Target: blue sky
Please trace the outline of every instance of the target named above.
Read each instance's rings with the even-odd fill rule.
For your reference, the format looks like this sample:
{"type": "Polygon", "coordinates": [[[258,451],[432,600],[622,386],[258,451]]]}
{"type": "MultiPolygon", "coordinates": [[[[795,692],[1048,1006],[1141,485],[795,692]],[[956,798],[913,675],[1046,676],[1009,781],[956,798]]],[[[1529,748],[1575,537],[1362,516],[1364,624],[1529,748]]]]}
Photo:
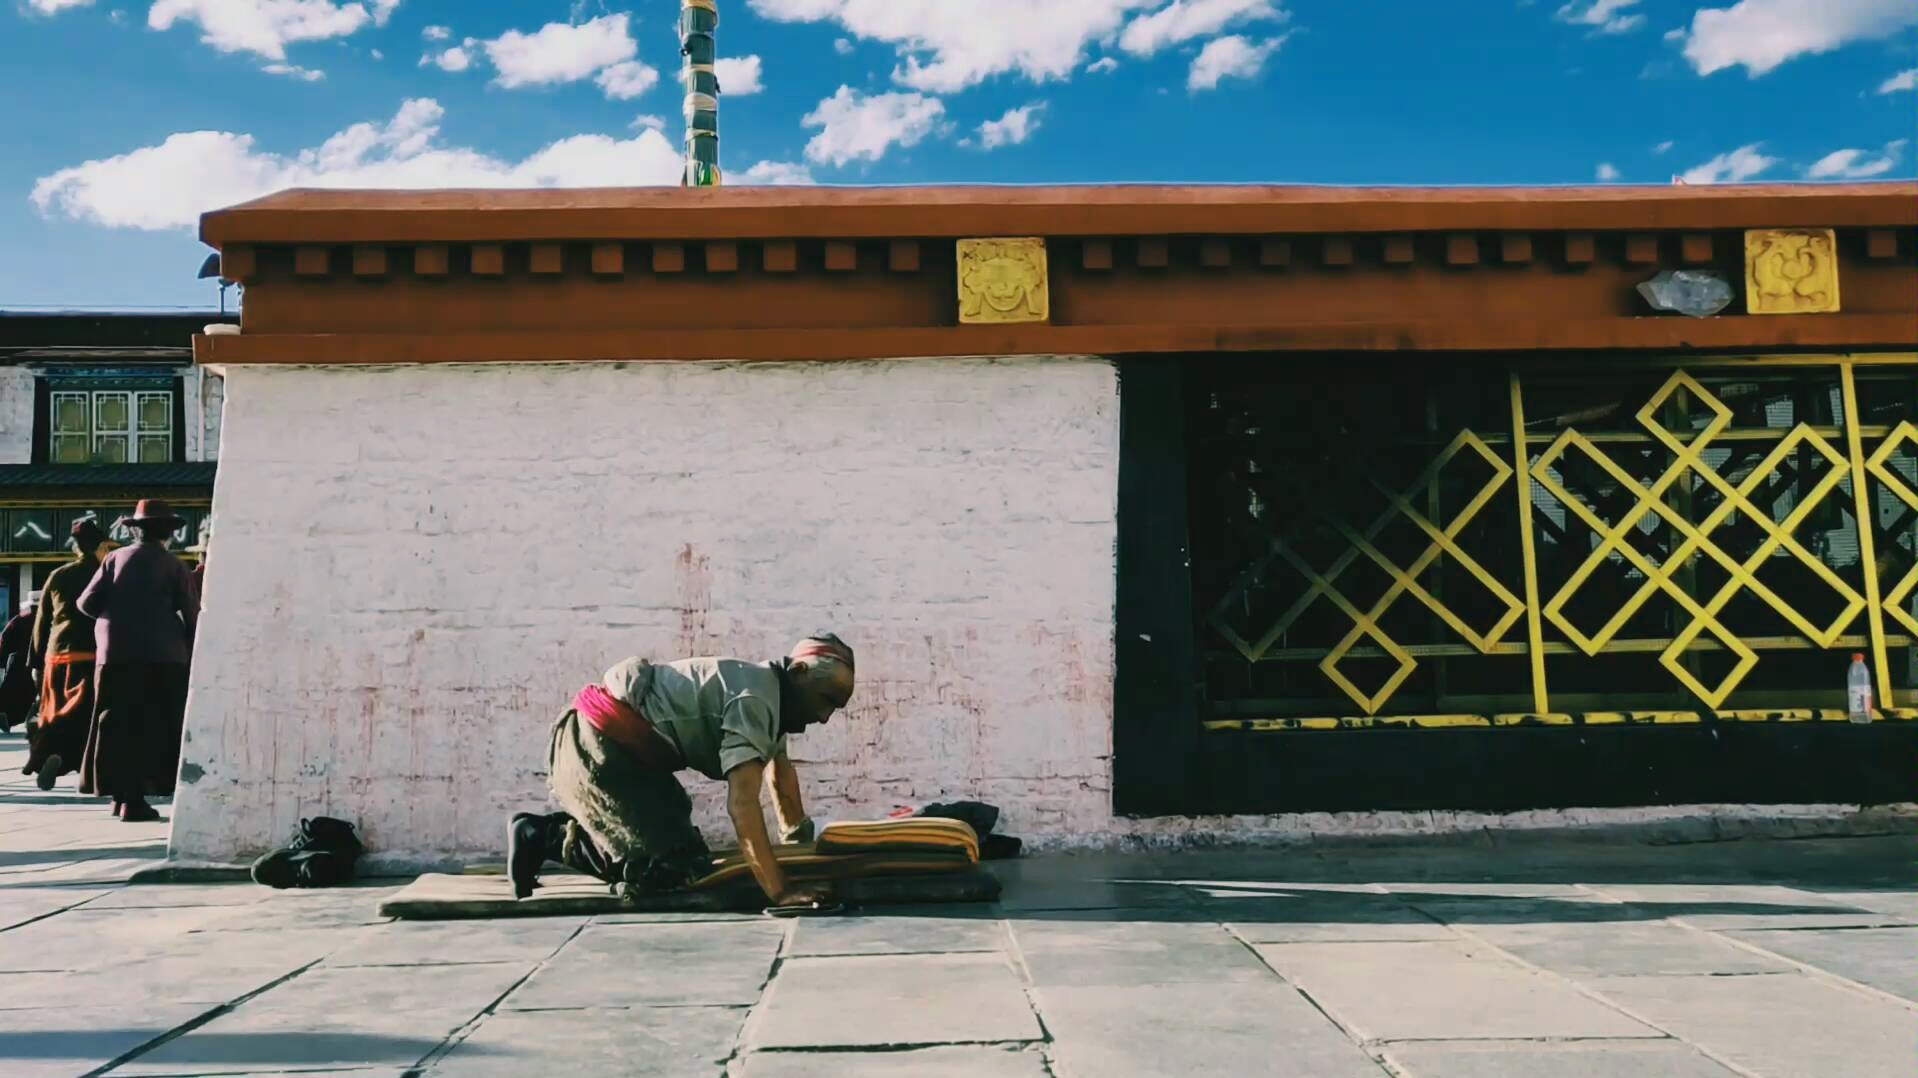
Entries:
{"type": "MultiPolygon", "coordinates": [[[[1162,182],[1458,185],[1791,181],[1913,177],[1918,68],[1918,4],[1910,0],[922,0],[721,0],[722,158],[728,181],[842,184],[1162,182]]],[[[287,186],[643,185],[676,182],[681,107],[674,0],[625,3],[508,0],[0,0],[0,227],[0,307],[211,306],[218,291],[193,276],[206,252],[193,233],[198,213],[287,186]]]]}

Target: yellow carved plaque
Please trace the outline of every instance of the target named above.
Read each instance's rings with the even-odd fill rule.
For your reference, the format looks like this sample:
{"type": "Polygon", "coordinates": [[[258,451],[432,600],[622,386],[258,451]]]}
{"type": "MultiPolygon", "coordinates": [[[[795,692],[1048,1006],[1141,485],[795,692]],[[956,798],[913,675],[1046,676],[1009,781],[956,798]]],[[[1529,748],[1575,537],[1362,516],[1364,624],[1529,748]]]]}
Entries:
{"type": "Polygon", "coordinates": [[[1754,315],[1832,313],[1840,311],[1839,275],[1834,231],[1829,229],[1748,230],[1746,237],[1747,312],[1754,315]]]}
{"type": "Polygon", "coordinates": [[[992,239],[961,239],[957,243],[959,319],[962,324],[994,324],[1046,322],[1049,318],[1049,292],[1046,248],[1042,238],[996,238],[992,239]]]}

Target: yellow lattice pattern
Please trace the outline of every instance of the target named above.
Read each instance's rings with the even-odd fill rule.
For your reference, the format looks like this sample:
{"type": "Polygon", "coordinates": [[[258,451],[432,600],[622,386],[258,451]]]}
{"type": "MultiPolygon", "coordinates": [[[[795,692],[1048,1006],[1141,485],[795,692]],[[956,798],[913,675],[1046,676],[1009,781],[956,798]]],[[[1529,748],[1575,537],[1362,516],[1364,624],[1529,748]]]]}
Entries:
{"type": "Polygon", "coordinates": [[[1660,655],[1660,663],[1698,697],[1717,709],[1759,661],[1757,653],[1720,623],[1717,616],[1743,591],[1757,596],[1806,637],[1823,647],[1831,647],[1866,605],[1866,599],[1794,538],[1794,533],[1852,473],[1848,456],[1804,423],[1791,430],[1740,484],[1734,485],[1704,460],[1704,454],[1733,423],[1734,413],[1687,373],[1676,372],[1636,415],[1637,421],[1676,458],[1648,488],[1579,431],[1566,430],[1532,464],[1532,478],[1603,539],[1543,608],[1543,615],[1585,654],[1597,655],[1655,593],[1663,592],[1691,618],[1660,655]],[[1564,615],[1564,608],[1613,554],[1618,554],[1646,578],[1596,634],[1587,636],[1564,615]],[[1782,548],[1835,592],[1844,604],[1840,613],[1825,626],[1817,626],[1756,577],[1757,570],[1782,548]],[[1608,524],[1552,475],[1562,457],[1576,447],[1635,499],[1635,506],[1614,524],[1608,524]],[[1816,451],[1832,466],[1781,523],[1750,499],[1804,446],[1816,451]],[[1739,659],[1717,686],[1704,685],[1683,665],[1683,655],[1700,635],[1709,632],[1739,659]],[[1702,479],[1723,496],[1716,510],[1695,524],[1665,502],[1667,494],[1687,475],[1702,479]],[[1674,394],[1682,390],[1712,413],[1708,425],[1688,442],[1671,433],[1656,417],[1674,394]],[[1654,563],[1627,541],[1631,532],[1654,513],[1685,539],[1662,563],[1654,563]],[[1701,603],[1674,580],[1676,573],[1700,553],[1718,563],[1729,577],[1717,593],[1701,603]],[[1742,511],[1744,518],[1762,528],[1768,536],[1742,561],[1711,540],[1713,532],[1742,511]]]}
{"type": "MultiPolygon", "coordinates": [[[[1918,511],[1918,494],[1890,466],[1891,459],[1904,447],[1918,454],[1918,428],[1908,421],[1898,424],[1867,461],[1867,470],[1882,487],[1914,511],[1918,511]]],[[[1914,590],[1918,590],[1918,559],[1914,559],[1914,564],[1901,580],[1894,583],[1882,596],[1881,605],[1884,615],[1893,619],[1914,635],[1918,635],[1918,617],[1914,617],[1910,600],[1914,590]]]]}
{"type": "MultiPolygon", "coordinates": [[[[1903,421],[1866,458],[1854,426],[1844,447],[1806,423],[1780,433],[1773,448],[1736,483],[1705,459],[1732,427],[1736,414],[1689,373],[1676,370],[1635,415],[1637,423],[1672,460],[1649,484],[1641,482],[1590,436],[1570,428],[1557,435],[1534,459],[1526,447],[1514,455],[1526,464],[1523,476],[1470,429],[1459,433],[1403,492],[1380,487],[1388,506],[1361,531],[1337,519],[1330,524],[1348,546],[1322,573],[1276,534],[1269,554],[1250,568],[1210,620],[1212,625],[1248,662],[1259,662],[1321,597],[1351,620],[1351,629],[1319,660],[1318,669],[1369,717],[1381,711],[1418,666],[1415,656],[1380,627],[1389,610],[1408,594],[1480,654],[1532,652],[1535,699],[1546,699],[1537,625],[1548,622],[1585,656],[1605,650],[1649,601],[1662,594],[1689,618],[1658,654],[1661,666],[1709,707],[1718,710],[1759,662],[1759,651],[1729,629],[1719,617],[1740,594],[1755,596],[1816,647],[1833,648],[1854,631],[1861,612],[1869,612],[1881,703],[1891,707],[1890,681],[1885,671],[1882,618],[1889,617],[1918,637],[1910,600],[1918,588],[1918,565],[1879,595],[1868,535],[1860,535],[1867,587],[1864,595],[1794,536],[1853,477],[1863,474],[1917,512],[1918,494],[1889,463],[1902,450],[1918,451],[1918,427],[1903,421]],[[1553,595],[1539,596],[1536,560],[1527,546],[1525,574],[1534,609],[1460,547],[1457,538],[1503,490],[1516,484],[1524,521],[1530,521],[1532,483],[1549,493],[1600,540],[1553,595]],[[1282,561],[1302,576],[1307,586],[1258,639],[1249,641],[1228,622],[1226,610],[1274,561],[1282,561]],[[1839,613],[1819,625],[1758,578],[1758,570],[1777,556],[1789,556],[1829,588],[1839,601],[1839,613]],[[1503,609],[1491,625],[1476,629],[1418,581],[1442,558],[1483,585],[1503,609]],[[1623,560],[1643,578],[1596,632],[1586,634],[1565,611],[1608,561],[1623,560]],[[1465,452],[1489,465],[1493,474],[1443,528],[1415,507],[1414,498],[1433,490],[1447,466],[1465,452]],[[1560,465],[1575,451],[1593,462],[1632,502],[1618,520],[1607,520],[1562,483],[1560,465]],[[1809,451],[1829,466],[1780,521],[1754,500],[1790,461],[1809,451]],[[1376,692],[1368,694],[1340,671],[1339,664],[1367,642],[1398,665],[1376,692]],[[1339,589],[1339,579],[1362,558],[1381,569],[1392,584],[1364,609],[1339,589]],[[1731,670],[1714,685],[1700,681],[1683,659],[1707,634],[1736,658],[1731,670]],[[1384,529],[1400,519],[1413,525],[1427,542],[1410,565],[1398,565],[1374,544],[1384,529]],[[1666,502],[1679,484],[1703,484],[1720,495],[1716,507],[1695,521],[1666,502]],[[1710,416],[1703,429],[1680,436],[1658,419],[1682,394],[1710,416]],[[1671,528],[1678,541],[1661,561],[1644,554],[1629,541],[1633,532],[1656,520],[1671,528]],[[1727,579],[1712,595],[1696,595],[1680,580],[1682,570],[1700,557],[1717,563],[1727,579]],[[1720,528],[1736,518],[1761,529],[1763,540],[1740,556],[1713,541],[1720,528]],[[1508,631],[1530,613],[1531,643],[1503,640],[1508,631]]],[[[1851,483],[1859,531],[1871,531],[1871,495],[1851,483]]],[[[1856,390],[1849,365],[1841,365],[1846,416],[1857,415],[1856,390]]],[[[1526,446],[1520,380],[1511,382],[1518,444],[1526,446]]]]}

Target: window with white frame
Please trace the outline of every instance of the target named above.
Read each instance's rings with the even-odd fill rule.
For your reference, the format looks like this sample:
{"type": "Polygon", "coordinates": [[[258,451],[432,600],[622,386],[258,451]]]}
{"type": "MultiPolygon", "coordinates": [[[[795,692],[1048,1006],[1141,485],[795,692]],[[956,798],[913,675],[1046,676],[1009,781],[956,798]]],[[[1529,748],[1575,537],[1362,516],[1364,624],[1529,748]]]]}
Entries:
{"type": "Polygon", "coordinates": [[[64,464],[108,463],[161,463],[173,460],[173,394],[165,390],[60,390],[50,393],[50,431],[49,462],[64,464]]]}

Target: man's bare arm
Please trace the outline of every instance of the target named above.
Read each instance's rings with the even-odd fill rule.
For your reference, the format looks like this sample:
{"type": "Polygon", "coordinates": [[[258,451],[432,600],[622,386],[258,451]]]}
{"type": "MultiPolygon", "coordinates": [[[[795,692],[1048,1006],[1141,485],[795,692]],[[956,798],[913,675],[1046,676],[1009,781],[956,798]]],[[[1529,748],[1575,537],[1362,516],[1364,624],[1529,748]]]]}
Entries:
{"type": "Polygon", "coordinates": [[[765,765],[758,760],[735,766],[728,774],[728,810],[743,853],[755,878],[770,901],[778,905],[786,895],[787,886],[783,872],[774,856],[760,800],[760,791],[765,780],[765,765]]]}
{"type": "Polygon", "coordinates": [[[783,748],[771,763],[769,779],[783,840],[804,842],[811,840],[810,829],[804,809],[797,772],[783,748]]]}

